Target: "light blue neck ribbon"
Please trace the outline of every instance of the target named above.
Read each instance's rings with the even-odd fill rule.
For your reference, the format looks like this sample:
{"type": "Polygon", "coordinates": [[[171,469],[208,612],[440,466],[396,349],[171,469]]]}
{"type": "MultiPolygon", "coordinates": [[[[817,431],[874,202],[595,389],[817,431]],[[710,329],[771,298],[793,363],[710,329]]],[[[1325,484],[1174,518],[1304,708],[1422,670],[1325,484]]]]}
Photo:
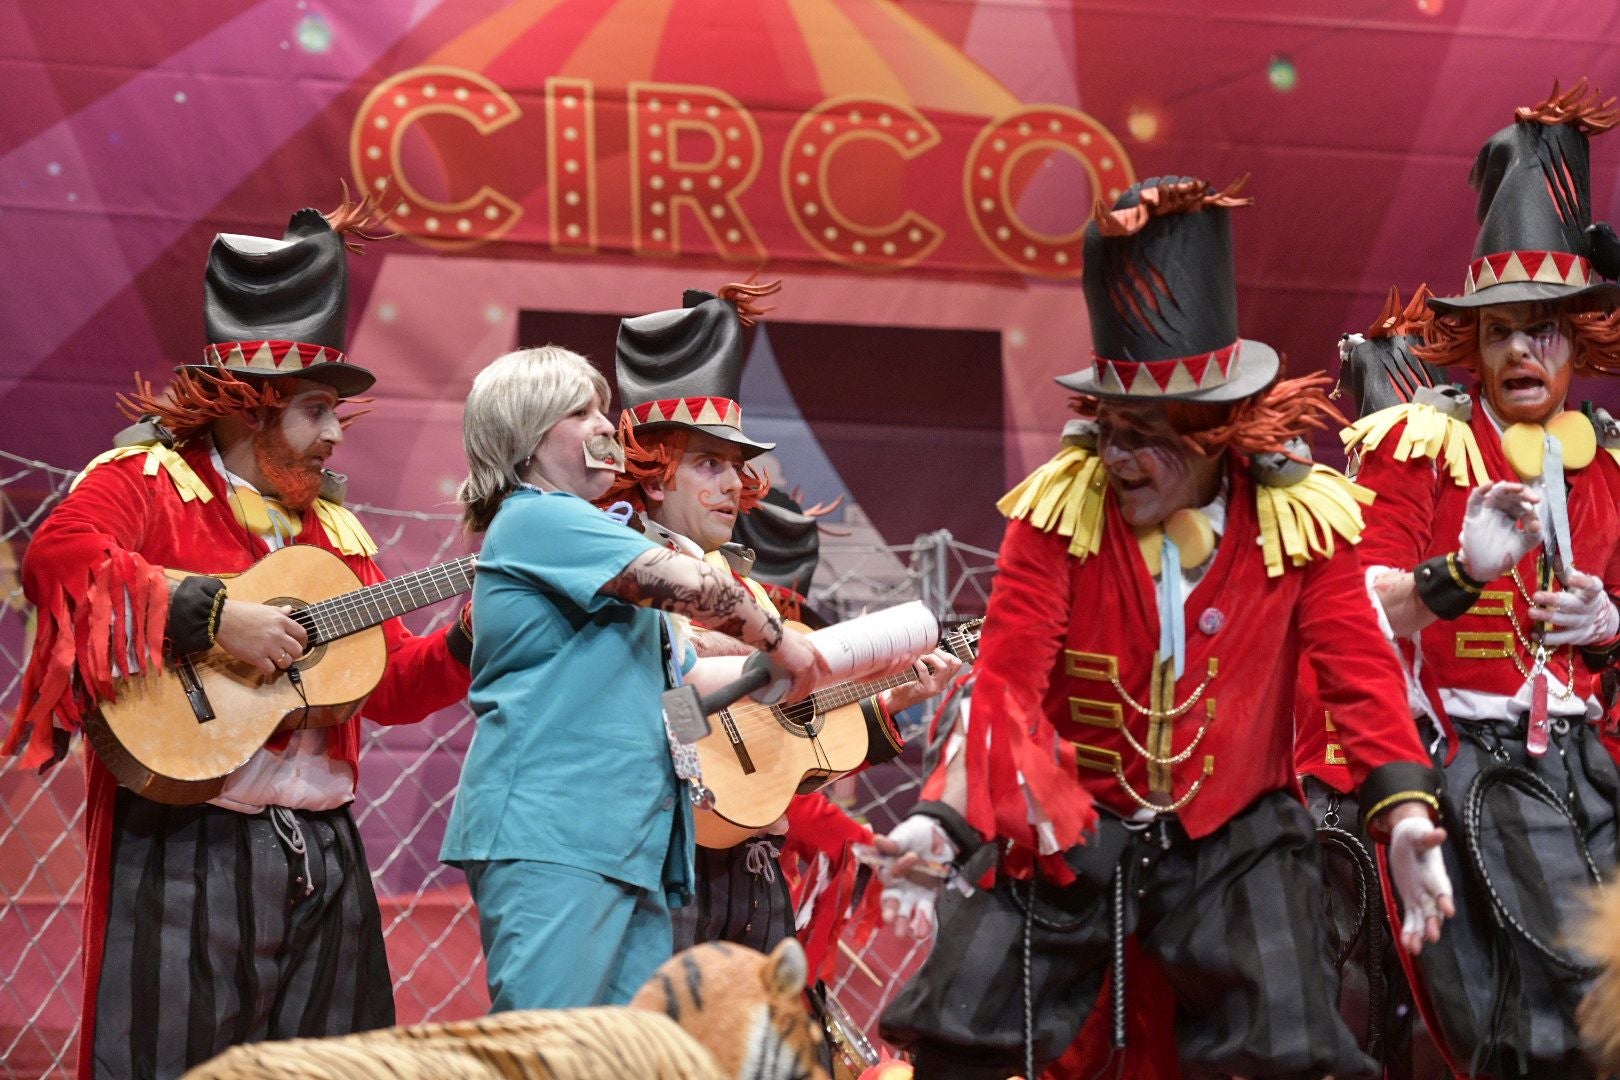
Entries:
{"type": "Polygon", "coordinates": [[[1165,532],[1162,537],[1160,578],[1157,591],[1160,628],[1159,656],[1173,658],[1174,675],[1178,681],[1184,673],[1186,646],[1185,617],[1183,591],[1184,587],[1179,549],[1165,532]]]}
{"type": "Polygon", "coordinates": [[[1552,566],[1563,576],[1574,569],[1571,543],[1561,441],[1549,434],[1544,437],[1543,483],[1552,533],[1550,540],[1552,566]]]}

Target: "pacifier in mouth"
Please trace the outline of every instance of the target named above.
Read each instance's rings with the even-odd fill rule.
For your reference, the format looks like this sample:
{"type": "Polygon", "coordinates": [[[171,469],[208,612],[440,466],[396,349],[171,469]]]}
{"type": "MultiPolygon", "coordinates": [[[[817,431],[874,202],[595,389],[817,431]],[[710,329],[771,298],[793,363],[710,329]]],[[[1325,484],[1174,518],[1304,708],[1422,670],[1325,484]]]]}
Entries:
{"type": "Polygon", "coordinates": [[[582,445],[584,461],[587,468],[621,473],[625,471],[625,456],[622,444],[612,435],[598,435],[586,439],[582,445]]]}

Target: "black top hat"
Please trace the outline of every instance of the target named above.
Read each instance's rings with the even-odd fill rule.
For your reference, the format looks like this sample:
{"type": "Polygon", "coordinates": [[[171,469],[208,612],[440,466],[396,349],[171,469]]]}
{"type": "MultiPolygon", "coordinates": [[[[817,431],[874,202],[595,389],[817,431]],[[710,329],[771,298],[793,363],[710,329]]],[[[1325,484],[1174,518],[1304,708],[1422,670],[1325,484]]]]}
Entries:
{"type": "Polygon", "coordinates": [[[622,404],[638,433],[679,428],[698,431],[738,445],[745,460],[774,448],[774,444],[755,442],[743,434],[737,395],[745,359],[743,348],[743,320],[735,301],[697,290],[686,290],[683,307],[622,320],[617,339],[617,380],[622,404]]]}
{"type": "Polygon", "coordinates": [[[1430,306],[1439,311],[1469,309],[1498,304],[1566,299],[1595,292],[1620,300],[1620,288],[1594,279],[1593,271],[1610,278],[1620,275],[1620,245],[1611,226],[1591,223],[1588,135],[1606,131],[1617,119],[1612,100],[1600,101],[1597,92],[1587,93],[1585,79],[1561,95],[1555,82],[1552,96],[1541,104],[1517,110],[1515,122],[1494,134],[1479,152],[1468,181],[1478,192],[1477,213],[1480,229],[1461,296],[1430,299],[1430,306]]]}
{"type": "Polygon", "coordinates": [[[1267,388],[1277,376],[1280,357],[1270,346],[1239,337],[1229,209],[1252,201],[1236,197],[1246,178],[1216,193],[1203,180],[1178,177],[1144,179],[1121,194],[1110,211],[1099,201],[1084,236],[1083,284],[1093,337],[1093,367],[1057,378],[1060,385],[1090,396],[1115,399],[1176,400],[1216,403],[1238,401],[1267,388]]]}
{"type": "Polygon", "coordinates": [[[207,339],[204,364],[182,365],[182,369],[215,370],[222,367],[236,374],[270,379],[300,378],[332,386],[342,398],[362,393],[376,381],[371,372],[348,362],[345,353],[348,283],[345,240],[320,211],[305,208],[294,213],[281,240],[236,234],[217,234],[210,251],[205,279],[204,314],[207,339]]]}
{"type": "Polygon", "coordinates": [[[1445,368],[1420,360],[1412,351],[1423,344],[1423,323],[1432,317],[1424,307],[1431,295],[1425,284],[1421,285],[1404,307],[1398,289],[1392,286],[1382,313],[1364,334],[1347,334],[1340,342],[1341,366],[1339,381],[1356,403],[1358,416],[1368,416],[1387,407],[1412,401],[1420,389],[1443,386],[1448,380],[1445,368]]]}

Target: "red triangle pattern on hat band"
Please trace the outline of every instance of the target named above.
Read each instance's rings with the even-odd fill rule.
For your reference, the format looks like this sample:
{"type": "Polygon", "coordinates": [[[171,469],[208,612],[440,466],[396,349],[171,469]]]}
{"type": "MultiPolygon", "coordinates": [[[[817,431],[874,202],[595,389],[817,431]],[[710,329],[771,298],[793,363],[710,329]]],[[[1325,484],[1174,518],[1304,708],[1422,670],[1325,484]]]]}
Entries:
{"type": "Polygon", "coordinates": [[[1147,398],[1188,393],[1222,385],[1227,382],[1241,343],[1235,340],[1231,345],[1205,353],[1153,361],[1129,361],[1106,358],[1093,353],[1098,388],[1108,393],[1147,398]]]}
{"type": "Polygon", "coordinates": [[[652,423],[673,422],[695,425],[721,425],[741,429],[741,409],[737,402],[729,398],[704,396],[654,400],[629,408],[635,426],[652,423]]]}
{"type": "Polygon", "coordinates": [[[303,370],[321,363],[347,362],[345,352],[334,348],[306,343],[276,340],[218,342],[205,346],[204,363],[232,369],[271,373],[303,370]]]}
{"type": "Polygon", "coordinates": [[[1497,284],[1520,282],[1539,282],[1584,287],[1591,284],[1591,263],[1586,257],[1566,252],[1544,251],[1508,251],[1488,255],[1471,261],[1462,294],[1468,295],[1497,284]]]}

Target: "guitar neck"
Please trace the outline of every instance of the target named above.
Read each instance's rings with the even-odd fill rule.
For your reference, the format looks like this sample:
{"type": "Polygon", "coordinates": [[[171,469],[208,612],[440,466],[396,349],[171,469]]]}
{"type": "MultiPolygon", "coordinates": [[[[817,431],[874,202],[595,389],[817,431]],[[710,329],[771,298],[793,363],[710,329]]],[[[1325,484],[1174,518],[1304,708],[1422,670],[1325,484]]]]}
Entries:
{"type": "MultiPolygon", "coordinates": [[[[919,677],[914,668],[909,668],[886,678],[862,682],[850,682],[833,685],[814,692],[811,697],[815,713],[819,714],[852,704],[868,696],[918,681],[919,677]]],[[[975,654],[974,639],[959,631],[951,631],[944,635],[940,645],[962,660],[971,661],[975,654]]]]}
{"type": "Polygon", "coordinates": [[[476,556],[470,555],[320,601],[296,612],[293,617],[299,620],[312,635],[312,643],[331,641],[380,624],[391,618],[469,591],[472,585],[476,556]]]}

